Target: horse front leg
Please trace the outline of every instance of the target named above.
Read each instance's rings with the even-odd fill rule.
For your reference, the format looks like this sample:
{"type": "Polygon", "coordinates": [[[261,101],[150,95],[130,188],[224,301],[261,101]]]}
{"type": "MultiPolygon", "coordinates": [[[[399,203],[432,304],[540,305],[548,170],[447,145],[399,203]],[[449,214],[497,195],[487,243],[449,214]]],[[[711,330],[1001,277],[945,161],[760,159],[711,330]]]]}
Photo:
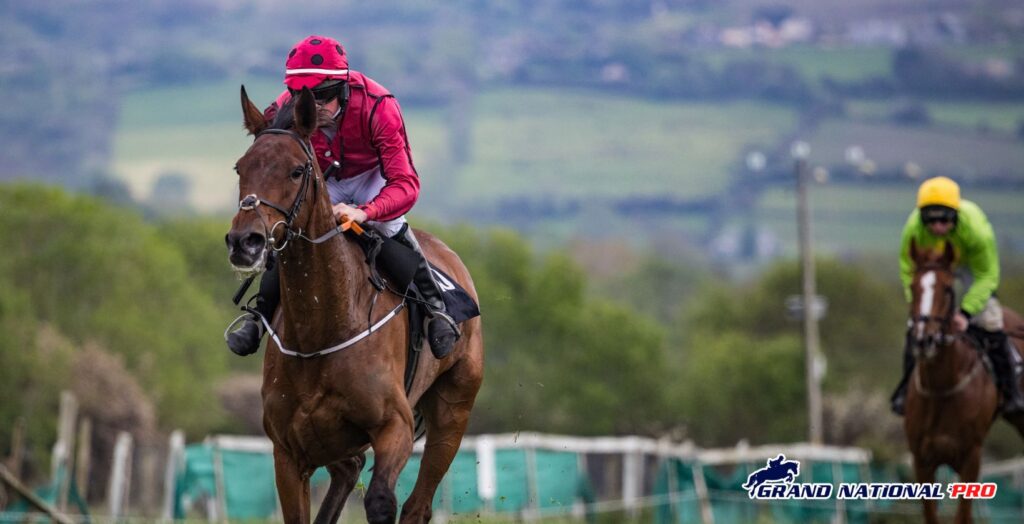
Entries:
{"type": "MultiPolygon", "coordinates": [[[[915,454],[914,459],[914,466],[916,481],[919,483],[933,483],[935,479],[936,466],[929,464],[922,464],[921,460],[915,454]]],[[[935,500],[922,499],[925,522],[929,524],[938,524],[937,506],[935,500]]]]}
{"type": "Polygon", "coordinates": [[[309,474],[302,471],[292,457],[275,445],[273,454],[275,470],[275,480],[279,497],[283,519],[286,524],[310,524],[310,495],[309,474]]]}
{"type": "Polygon", "coordinates": [[[397,514],[397,500],[394,492],[398,477],[412,453],[412,417],[410,411],[403,416],[397,414],[380,428],[370,432],[370,438],[374,453],[373,472],[364,502],[367,520],[371,524],[393,524],[397,514]]]}
{"type": "Polygon", "coordinates": [[[365,463],[365,455],[361,453],[357,456],[326,466],[331,478],[329,487],[313,524],[333,524],[337,522],[347,499],[355,485],[365,463]]]}
{"type": "MultiPolygon", "coordinates": [[[[974,447],[957,470],[961,482],[976,482],[980,474],[981,452],[981,445],[974,447]]],[[[968,523],[972,522],[972,508],[973,500],[968,498],[961,498],[959,502],[955,520],[958,523],[968,523]]]]}

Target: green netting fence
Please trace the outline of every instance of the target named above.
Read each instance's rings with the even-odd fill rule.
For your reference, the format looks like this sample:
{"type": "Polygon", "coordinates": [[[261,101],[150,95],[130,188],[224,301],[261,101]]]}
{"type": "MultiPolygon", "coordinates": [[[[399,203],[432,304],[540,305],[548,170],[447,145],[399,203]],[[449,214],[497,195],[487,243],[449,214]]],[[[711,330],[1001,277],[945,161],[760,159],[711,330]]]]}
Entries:
{"type": "MultiPolygon", "coordinates": [[[[482,473],[488,478],[482,479],[478,451],[465,446],[456,456],[434,499],[434,510],[447,514],[492,513],[545,515],[571,512],[575,504],[589,500],[590,489],[580,467],[581,456],[575,452],[538,448],[488,449],[488,458],[482,460],[494,467],[482,473]]],[[[176,477],[173,516],[183,518],[196,511],[206,514],[209,518],[260,519],[273,517],[278,512],[273,463],[269,444],[231,438],[213,438],[203,443],[187,446],[176,477]]],[[[416,452],[400,474],[396,489],[396,497],[402,502],[411,492],[419,470],[421,453],[416,452]]],[[[370,453],[357,485],[357,491],[368,485],[372,474],[373,457],[370,453]]],[[[313,489],[324,487],[330,479],[322,467],[310,478],[313,489]]]]}
{"type": "MultiPolygon", "coordinates": [[[[531,522],[551,516],[585,517],[609,510],[648,517],[658,524],[709,522],[720,524],[755,522],[868,523],[878,514],[920,515],[919,501],[840,500],[835,496],[839,483],[912,482],[907,466],[873,464],[869,453],[860,449],[801,444],[706,450],[642,438],[581,438],[528,434],[467,437],[434,499],[435,515],[504,515],[531,522]],[[753,500],[742,487],[750,473],[765,466],[765,461],[780,454],[801,463],[798,483],[829,483],[836,486],[830,500],[753,500]]],[[[173,516],[180,518],[200,514],[214,520],[264,519],[279,516],[270,443],[264,439],[218,437],[186,447],[174,474],[173,516]]],[[[1024,516],[1024,458],[1018,463],[988,469],[984,479],[1000,484],[996,499],[977,502],[974,515],[992,523],[1020,522],[1024,516]]],[[[398,479],[396,494],[400,503],[410,494],[419,469],[422,447],[418,447],[398,479]]],[[[370,452],[355,492],[360,493],[369,484],[373,460],[370,452]]],[[[329,476],[321,469],[311,478],[314,491],[325,489],[329,476]]],[[[955,511],[956,500],[940,501],[940,511],[946,515],[955,511]]],[[[957,479],[945,468],[936,481],[946,483],[957,479]]]]}

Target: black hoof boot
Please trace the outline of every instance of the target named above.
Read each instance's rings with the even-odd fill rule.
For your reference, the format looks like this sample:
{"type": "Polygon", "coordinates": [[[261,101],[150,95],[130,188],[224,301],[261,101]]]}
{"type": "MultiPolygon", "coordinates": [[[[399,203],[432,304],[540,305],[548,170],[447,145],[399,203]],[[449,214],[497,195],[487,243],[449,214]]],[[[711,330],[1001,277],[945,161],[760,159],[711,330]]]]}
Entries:
{"type": "Polygon", "coordinates": [[[250,355],[258,351],[264,330],[262,323],[255,319],[249,317],[240,328],[228,334],[227,339],[227,345],[232,352],[240,356],[245,356],[250,355]]]}
{"type": "Polygon", "coordinates": [[[427,328],[428,341],[433,354],[437,359],[441,359],[449,355],[460,335],[454,324],[453,320],[444,313],[435,312],[433,317],[429,322],[427,328]]]}

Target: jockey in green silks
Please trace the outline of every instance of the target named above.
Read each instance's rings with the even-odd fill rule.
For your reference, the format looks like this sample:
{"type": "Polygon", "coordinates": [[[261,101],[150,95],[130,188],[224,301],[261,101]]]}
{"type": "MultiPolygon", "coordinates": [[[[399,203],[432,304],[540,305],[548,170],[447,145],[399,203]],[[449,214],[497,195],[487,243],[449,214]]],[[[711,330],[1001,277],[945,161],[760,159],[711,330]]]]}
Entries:
{"type": "MultiPolygon", "coordinates": [[[[916,209],[910,215],[904,227],[900,252],[900,274],[907,302],[912,298],[911,286],[915,271],[909,248],[913,240],[918,248],[941,249],[947,241],[953,246],[958,266],[969,271],[972,278],[971,284],[961,301],[961,306],[952,319],[954,333],[964,333],[970,324],[979,327],[984,336],[983,343],[995,368],[997,379],[1005,397],[1003,408],[1004,412],[1024,411],[1024,399],[1019,388],[1020,372],[1015,351],[1004,330],[1002,307],[994,294],[999,286],[1000,270],[996,238],[991,225],[981,208],[973,202],[961,199],[959,187],[953,180],[945,177],[937,177],[925,181],[919,189],[916,209]]],[[[898,414],[903,415],[907,384],[914,365],[914,357],[908,338],[904,348],[904,370],[902,379],[892,397],[892,410],[898,414]]]]}

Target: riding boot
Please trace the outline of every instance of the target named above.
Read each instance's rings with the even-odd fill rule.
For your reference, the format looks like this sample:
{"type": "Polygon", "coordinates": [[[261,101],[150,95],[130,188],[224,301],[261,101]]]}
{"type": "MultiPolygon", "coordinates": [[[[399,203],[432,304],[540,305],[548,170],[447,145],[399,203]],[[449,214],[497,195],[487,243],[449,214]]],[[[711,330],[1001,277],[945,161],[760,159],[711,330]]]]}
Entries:
{"type": "Polygon", "coordinates": [[[454,344],[460,336],[456,323],[447,312],[440,287],[436,281],[425,257],[410,227],[406,223],[402,228],[393,238],[414,251],[419,256],[419,262],[413,280],[427,305],[430,318],[427,325],[427,337],[432,352],[437,359],[445,358],[452,351],[454,344]]]}
{"type": "Polygon", "coordinates": [[[1004,331],[997,332],[986,332],[985,336],[988,353],[995,369],[998,382],[1004,397],[1002,408],[1003,413],[1012,413],[1024,411],[1024,395],[1020,390],[1021,372],[1020,367],[1017,363],[1018,357],[1014,355],[1015,349],[1004,331]]]}
{"type": "MultiPolygon", "coordinates": [[[[227,335],[227,345],[232,352],[240,356],[246,356],[257,352],[266,329],[261,319],[256,314],[250,314],[244,321],[240,327],[227,335]]],[[[269,322],[273,317],[280,300],[280,290],[279,275],[277,264],[272,262],[272,257],[260,281],[260,286],[256,298],[255,311],[269,322]]]]}
{"type": "Polygon", "coordinates": [[[908,382],[915,363],[914,355],[910,348],[909,334],[905,343],[904,351],[903,372],[902,377],[898,385],[891,398],[891,408],[894,413],[901,416],[904,414],[907,389],[908,382]]]}

